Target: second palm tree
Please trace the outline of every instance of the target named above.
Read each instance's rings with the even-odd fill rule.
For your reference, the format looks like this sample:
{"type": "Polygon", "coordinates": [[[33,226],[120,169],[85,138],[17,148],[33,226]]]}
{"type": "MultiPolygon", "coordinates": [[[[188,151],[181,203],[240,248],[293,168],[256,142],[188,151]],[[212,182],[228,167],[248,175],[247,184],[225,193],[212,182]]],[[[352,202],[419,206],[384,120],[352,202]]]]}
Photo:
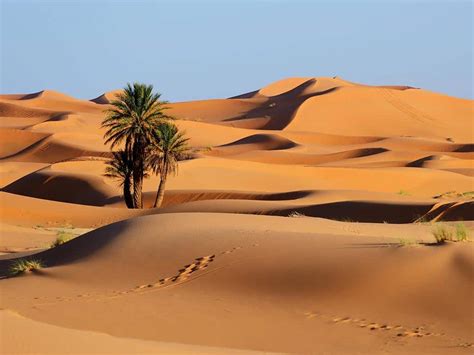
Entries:
{"type": "Polygon", "coordinates": [[[176,174],[178,169],[178,161],[183,158],[189,151],[189,147],[187,143],[189,139],[184,136],[184,133],[180,132],[174,124],[167,122],[159,125],[157,129],[154,132],[154,137],[153,144],[148,155],[148,164],[153,171],[160,176],[160,179],[153,207],[160,207],[163,200],[167,177],[171,174],[176,174]]]}

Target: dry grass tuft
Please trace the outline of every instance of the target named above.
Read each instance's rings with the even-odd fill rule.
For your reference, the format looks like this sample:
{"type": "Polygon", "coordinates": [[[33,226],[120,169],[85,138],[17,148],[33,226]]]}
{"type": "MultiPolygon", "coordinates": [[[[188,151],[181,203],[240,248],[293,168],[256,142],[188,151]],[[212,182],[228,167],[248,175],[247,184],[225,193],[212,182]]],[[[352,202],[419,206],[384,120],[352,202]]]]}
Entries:
{"type": "Polygon", "coordinates": [[[437,244],[442,244],[448,241],[457,242],[465,241],[469,240],[469,232],[467,228],[464,224],[460,222],[453,227],[445,225],[439,225],[435,227],[432,232],[437,244]]]}
{"type": "Polygon", "coordinates": [[[297,218],[305,217],[307,216],[301,213],[296,211],[292,211],[288,216],[288,217],[297,218]]]}
{"type": "Polygon", "coordinates": [[[9,275],[12,276],[16,276],[20,274],[22,274],[26,272],[31,272],[43,268],[44,266],[41,260],[29,259],[31,260],[23,259],[16,259],[12,264],[9,269],[9,275]]]}
{"type": "Polygon", "coordinates": [[[50,247],[52,248],[56,247],[65,243],[73,238],[73,234],[63,231],[59,231],[58,230],[56,239],[51,243],[50,247]]]}

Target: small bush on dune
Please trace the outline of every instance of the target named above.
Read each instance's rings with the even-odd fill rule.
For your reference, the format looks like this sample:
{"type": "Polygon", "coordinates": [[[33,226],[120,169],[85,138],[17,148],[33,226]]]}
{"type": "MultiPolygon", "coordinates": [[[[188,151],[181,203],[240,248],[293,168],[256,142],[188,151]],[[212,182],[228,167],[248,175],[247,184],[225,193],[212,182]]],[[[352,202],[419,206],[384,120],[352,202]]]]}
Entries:
{"type": "Polygon", "coordinates": [[[212,145],[208,145],[208,146],[201,147],[200,149],[197,149],[197,152],[208,152],[213,150],[213,146],[212,145]]]}
{"type": "Polygon", "coordinates": [[[40,260],[30,259],[32,260],[22,259],[18,259],[13,262],[9,269],[9,272],[10,276],[14,276],[27,272],[29,272],[43,268],[43,264],[40,260]]]}
{"type": "Polygon", "coordinates": [[[461,194],[463,198],[464,197],[474,198],[474,191],[469,191],[465,192],[461,194]]]}
{"type": "Polygon", "coordinates": [[[295,211],[291,212],[288,216],[288,217],[297,218],[306,217],[305,215],[299,212],[295,211]]]}
{"type": "Polygon", "coordinates": [[[447,241],[452,241],[453,239],[453,232],[447,226],[443,225],[439,225],[434,229],[433,229],[432,233],[435,239],[437,244],[441,244],[446,242],[447,241]]]}
{"type": "Polygon", "coordinates": [[[408,247],[409,246],[416,246],[420,243],[418,241],[409,239],[400,238],[399,241],[399,245],[402,246],[408,247]]]}
{"type": "Polygon", "coordinates": [[[439,225],[434,229],[433,229],[432,233],[435,238],[437,243],[441,244],[447,241],[459,242],[464,241],[469,241],[469,232],[467,228],[464,223],[458,223],[453,227],[443,225],[439,225]]]}
{"type": "Polygon", "coordinates": [[[59,231],[55,240],[52,242],[50,247],[52,248],[56,247],[65,243],[73,238],[73,235],[64,231],[59,231]]]}
{"type": "Polygon", "coordinates": [[[457,224],[456,225],[456,237],[457,241],[464,241],[468,240],[468,230],[465,225],[464,223],[459,223],[457,224]]]}

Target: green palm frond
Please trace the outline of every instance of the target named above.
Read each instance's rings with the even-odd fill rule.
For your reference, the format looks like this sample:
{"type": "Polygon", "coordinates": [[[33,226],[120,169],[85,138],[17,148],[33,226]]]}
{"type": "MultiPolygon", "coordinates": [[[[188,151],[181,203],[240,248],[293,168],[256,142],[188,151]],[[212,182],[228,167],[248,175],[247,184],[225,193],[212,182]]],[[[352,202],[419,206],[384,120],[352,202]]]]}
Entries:
{"type": "Polygon", "coordinates": [[[124,150],[120,150],[116,152],[112,152],[113,156],[107,163],[104,176],[120,181],[120,186],[123,186],[125,180],[131,178],[133,170],[133,162],[130,153],[124,150]]]}
{"type": "Polygon", "coordinates": [[[177,173],[178,165],[178,161],[183,158],[185,154],[189,153],[190,148],[188,144],[189,138],[186,138],[183,132],[180,132],[176,125],[168,122],[159,125],[159,126],[154,133],[154,145],[152,146],[152,150],[148,156],[148,160],[147,162],[151,169],[157,174],[161,174],[168,175],[177,173]]]}
{"type": "Polygon", "coordinates": [[[161,94],[157,93],[153,94],[153,86],[137,83],[132,84],[128,84],[115,100],[111,102],[112,108],[106,111],[106,116],[102,123],[102,127],[107,129],[104,136],[106,144],[111,144],[112,149],[125,141],[129,149],[137,140],[142,140],[148,142],[152,140],[153,136],[153,132],[161,122],[174,119],[172,116],[165,114],[167,101],[160,101],[161,94]]]}

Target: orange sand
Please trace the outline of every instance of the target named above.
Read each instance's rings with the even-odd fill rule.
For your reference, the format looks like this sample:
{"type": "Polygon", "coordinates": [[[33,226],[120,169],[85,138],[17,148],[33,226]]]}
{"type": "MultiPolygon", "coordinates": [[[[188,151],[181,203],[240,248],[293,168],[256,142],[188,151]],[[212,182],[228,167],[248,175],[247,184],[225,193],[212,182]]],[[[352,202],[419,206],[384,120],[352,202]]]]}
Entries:
{"type": "MultiPolygon", "coordinates": [[[[353,353],[461,354],[473,352],[473,248],[470,242],[433,246],[432,223],[463,220],[470,231],[474,225],[473,102],[406,86],[371,86],[353,83],[337,78],[289,78],[232,98],[171,103],[169,113],[178,116],[177,124],[186,131],[195,150],[194,158],[180,163],[178,176],[169,178],[163,209],[126,210],[116,182],[102,176],[109,148],[103,144],[102,114],[119,91],[108,92],[90,101],[79,100],[54,91],[0,96],[0,170],[1,174],[0,275],[6,276],[12,260],[30,254],[48,266],[38,272],[0,280],[0,353],[106,353],[194,353],[287,352],[340,354],[353,353]],[[60,230],[76,237],[58,248],[48,249],[60,230]]],[[[144,183],[145,205],[150,206],[159,180],[153,176],[144,183]]]]}

